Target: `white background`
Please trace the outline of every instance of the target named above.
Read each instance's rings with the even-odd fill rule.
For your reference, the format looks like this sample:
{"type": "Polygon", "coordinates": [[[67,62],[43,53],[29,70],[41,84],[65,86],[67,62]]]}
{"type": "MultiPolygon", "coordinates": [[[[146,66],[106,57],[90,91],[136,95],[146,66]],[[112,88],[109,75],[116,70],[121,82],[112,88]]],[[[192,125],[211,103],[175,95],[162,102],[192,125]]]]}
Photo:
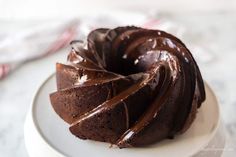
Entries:
{"type": "Polygon", "coordinates": [[[42,18],[40,19],[51,18],[58,18],[76,16],[83,14],[97,14],[104,11],[109,10],[120,9],[132,11],[138,11],[149,12],[156,11],[163,12],[186,13],[193,13],[216,12],[236,12],[236,0],[0,0],[0,19],[35,19],[42,18]]]}

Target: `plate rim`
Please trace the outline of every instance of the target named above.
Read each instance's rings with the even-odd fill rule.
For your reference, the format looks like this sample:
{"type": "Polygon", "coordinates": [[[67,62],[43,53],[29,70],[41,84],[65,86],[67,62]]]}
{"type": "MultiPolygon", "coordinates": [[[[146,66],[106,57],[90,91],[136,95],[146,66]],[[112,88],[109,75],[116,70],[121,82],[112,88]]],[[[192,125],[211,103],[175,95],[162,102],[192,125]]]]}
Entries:
{"type": "MultiPolygon", "coordinates": [[[[40,83],[33,95],[33,97],[30,104],[29,112],[27,116],[29,118],[31,118],[32,123],[35,128],[35,130],[42,140],[46,144],[57,154],[64,157],[67,157],[68,155],[64,153],[60,150],[54,147],[47,139],[43,134],[38,125],[36,122],[36,119],[34,114],[35,108],[35,102],[38,95],[41,90],[50,79],[55,76],[55,72],[53,72],[44,80],[40,83]]],[[[215,94],[206,81],[204,79],[204,83],[205,87],[207,87],[211,94],[213,98],[216,102],[215,106],[217,111],[218,116],[216,124],[214,127],[214,129],[210,135],[209,137],[209,141],[206,142],[200,146],[197,152],[194,152],[194,151],[188,154],[190,156],[192,156],[196,154],[201,150],[205,148],[211,140],[212,140],[216,133],[219,128],[221,119],[221,114],[219,102],[215,94]]]]}

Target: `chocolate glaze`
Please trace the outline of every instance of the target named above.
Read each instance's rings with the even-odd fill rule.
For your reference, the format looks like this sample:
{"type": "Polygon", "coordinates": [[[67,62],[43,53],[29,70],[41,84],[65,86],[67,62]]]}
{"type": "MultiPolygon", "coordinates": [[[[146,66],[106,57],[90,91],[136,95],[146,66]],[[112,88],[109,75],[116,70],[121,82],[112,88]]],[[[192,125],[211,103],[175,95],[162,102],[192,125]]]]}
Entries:
{"type": "Polygon", "coordinates": [[[88,36],[87,42],[77,41],[71,42],[72,50],[68,56],[68,64],[57,64],[57,70],[56,74],[58,91],[50,95],[52,106],[59,116],[71,125],[70,130],[74,135],[82,139],[90,139],[100,141],[109,142],[117,145],[121,148],[126,147],[137,147],[151,144],[166,138],[172,138],[177,134],[182,133],[188,129],[192,123],[201,104],[205,99],[205,91],[203,81],[198,67],[192,55],[185,45],[178,39],[172,35],[159,30],[150,30],[132,26],[109,29],[103,28],[92,31],[88,36]]]}

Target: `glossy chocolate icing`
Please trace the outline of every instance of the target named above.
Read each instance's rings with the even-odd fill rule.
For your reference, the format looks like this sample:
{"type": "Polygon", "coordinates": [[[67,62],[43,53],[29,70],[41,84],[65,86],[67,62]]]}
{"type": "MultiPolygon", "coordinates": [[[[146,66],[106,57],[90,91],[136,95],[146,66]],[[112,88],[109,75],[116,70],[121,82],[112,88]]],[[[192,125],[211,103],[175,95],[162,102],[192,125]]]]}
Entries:
{"type": "Polygon", "coordinates": [[[182,133],[188,129],[196,116],[197,110],[205,99],[205,91],[203,81],[198,67],[192,55],[185,45],[178,39],[172,35],[160,30],[150,30],[132,26],[133,27],[120,27],[113,29],[107,29],[103,28],[92,31],[88,36],[87,42],[79,41],[72,41],[72,49],[68,57],[68,64],[63,64],[57,63],[57,70],[56,74],[58,91],[50,95],[52,105],[54,109],[60,117],[70,124],[70,131],[76,136],[82,139],[89,139],[108,142],[118,145],[120,148],[127,147],[137,147],[151,144],[166,138],[172,138],[177,134],[182,133]]]}

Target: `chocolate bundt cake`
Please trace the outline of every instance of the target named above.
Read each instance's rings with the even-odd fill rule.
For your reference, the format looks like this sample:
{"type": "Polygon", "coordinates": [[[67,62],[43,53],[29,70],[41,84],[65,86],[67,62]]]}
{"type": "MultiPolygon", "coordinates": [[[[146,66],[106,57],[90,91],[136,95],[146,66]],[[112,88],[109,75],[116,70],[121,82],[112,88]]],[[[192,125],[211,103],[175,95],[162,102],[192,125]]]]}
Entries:
{"type": "Polygon", "coordinates": [[[192,55],[185,45],[177,38],[172,35],[160,30],[151,30],[133,26],[131,27],[120,27],[113,29],[107,29],[103,28],[94,30],[88,35],[87,42],[79,41],[71,41],[72,49],[68,56],[68,64],[63,64],[57,63],[56,68],[57,91],[50,95],[51,103],[56,113],[65,121],[70,124],[69,130],[76,136],[82,139],[88,139],[116,144],[119,148],[130,147],[138,147],[154,143],[166,138],[172,138],[177,134],[182,133],[188,129],[192,123],[201,104],[205,99],[205,91],[203,81],[198,67],[192,55]]]}

